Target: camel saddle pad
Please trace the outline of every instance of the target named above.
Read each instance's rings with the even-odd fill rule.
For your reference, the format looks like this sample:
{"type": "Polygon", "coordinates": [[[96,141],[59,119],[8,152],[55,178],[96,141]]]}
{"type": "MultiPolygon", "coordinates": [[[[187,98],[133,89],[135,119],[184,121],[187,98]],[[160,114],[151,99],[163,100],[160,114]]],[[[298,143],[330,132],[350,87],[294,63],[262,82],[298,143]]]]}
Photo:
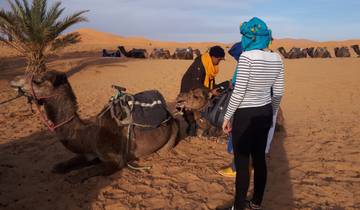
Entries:
{"type": "Polygon", "coordinates": [[[163,97],[159,91],[155,90],[149,90],[147,91],[141,92],[134,95],[134,101],[128,101],[128,104],[133,106],[132,113],[132,118],[134,123],[146,126],[153,127],[158,127],[159,125],[170,117],[170,115],[167,109],[165,101],[163,97]]]}

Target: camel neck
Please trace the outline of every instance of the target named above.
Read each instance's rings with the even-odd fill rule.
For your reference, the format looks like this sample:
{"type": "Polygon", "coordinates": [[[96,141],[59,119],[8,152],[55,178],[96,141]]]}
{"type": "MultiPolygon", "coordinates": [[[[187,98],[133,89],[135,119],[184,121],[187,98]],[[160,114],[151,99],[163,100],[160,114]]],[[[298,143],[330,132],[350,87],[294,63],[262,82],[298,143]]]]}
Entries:
{"type": "Polygon", "coordinates": [[[70,119],[72,120],[63,125],[58,129],[60,130],[67,129],[67,128],[75,123],[81,122],[81,121],[77,113],[77,107],[76,100],[74,101],[70,99],[72,98],[65,96],[67,95],[59,95],[55,97],[50,99],[47,99],[44,106],[46,114],[49,120],[51,120],[54,125],[57,125],[65,122],[70,119]]]}

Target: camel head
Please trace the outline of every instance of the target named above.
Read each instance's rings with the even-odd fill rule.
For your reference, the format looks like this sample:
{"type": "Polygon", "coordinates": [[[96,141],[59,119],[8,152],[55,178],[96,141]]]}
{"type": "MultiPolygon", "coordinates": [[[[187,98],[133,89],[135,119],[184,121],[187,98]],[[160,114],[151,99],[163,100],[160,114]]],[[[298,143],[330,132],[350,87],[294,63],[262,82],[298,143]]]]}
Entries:
{"type": "Polygon", "coordinates": [[[314,57],[314,52],[315,48],[313,47],[308,47],[310,48],[305,48],[307,52],[307,53],[310,57],[314,57]]]}
{"type": "Polygon", "coordinates": [[[45,101],[55,96],[61,95],[65,92],[70,91],[71,94],[72,91],[67,79],[67,77],[65,73],[55,71],[51,71],[42,73],[33,76],[25,75],[15,77],[15,79],[10,82],[11,87],[15,88],[23,93],[27,96],[31,96],[38,100],[45,101]]]}
{"type": "Polygon", "coordinates": [[[199,111],[208,103],[209,99],[209,93],[208,89],[202,88],[198,88],[185,93],[181,93],[177,96],[176,101],[176,108],[179,110],[185,109],[190,110],[199,111]]]}
{"type": "Polygon", "coordinates": [[[288,58],[289,57],[287,52],[286,51],[284,47],[279,47],[278,50],[282,55],[284,58],[288,58]]]}
{"type": "Polygon", "coordinates": [[[352,45],[351,47],[355,52],[358,56],[360,56],[360,52],[359,45],[352,45]]]}

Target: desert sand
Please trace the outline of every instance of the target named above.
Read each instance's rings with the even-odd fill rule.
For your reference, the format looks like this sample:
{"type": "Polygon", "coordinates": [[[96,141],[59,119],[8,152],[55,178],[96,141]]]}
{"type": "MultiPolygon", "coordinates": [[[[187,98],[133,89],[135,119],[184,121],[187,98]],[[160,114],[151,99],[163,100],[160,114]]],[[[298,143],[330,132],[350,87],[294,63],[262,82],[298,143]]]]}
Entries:
{"type": "MultiPolygon", "coordinates": [[[[66,160],[72,156],[41,123],[37,115],[32,114],[25,98],[21,98],[0,106],[0,209],[92,209],[96,210],[143,209],[212,209],[231,200],[234,193],[234,178],[225,178],[215,172],[231,161],[232,156],[226,152],[226,145],[213,140],[198,138],[185,138],[170,152],[162,156],[155,154],[141,160],[140,164],[152,166],[150,171],[136,171],[126,168],[108,177],[95,177],[78,184],[70,184],[64,180],[66,175],[51,174],[50,170],[55,163],[66,160]]],[[[268,162],[268,183],[263,205],[265,210],[314,209],[360,209],[360,70],[360,58],[354,57],[347,58],[285,60],[286,82],[286,90],[281,104],[285,116],[287,135],[275,135],[268,162]]],[[[115,83],[125,87],[132,93],[150,89],[158,89],[170,104],[174,101],[179,90],[180,78],[192,61],[176,60],[147,60],[119,58],[101,58],[100,48],[114,48],[121,43],[127,47],[139,47],[150,49],[157,47],[172,48],[190,46],[204,50],[215,43],[183,43],[152,41],[141,38],[129,38],[83,29],[83,42],[67,49],[50,61],[49,68],[68,73],[69,80],[77,97],[80,116],[84,118],[94,117],[114,93],[110,86],[115,83]]],[[[16,92],[9,87],[9,82],[14,76],[22,74],[25,66],[24,61],[8,48],[0,47],[0,102],[15,96],[16,92]]],[[[220,72],[217,81],[222,81],[230,78],[235,67],[235,62],[229,55],[220,65],[220,72]]],[[[316,42],[287,40],[281,40],[273,45],[306,47],[316,42]]],[[[316,43],[320,45],[340,46],[360,43],[356,40],[345,42],[316,43]]]]}

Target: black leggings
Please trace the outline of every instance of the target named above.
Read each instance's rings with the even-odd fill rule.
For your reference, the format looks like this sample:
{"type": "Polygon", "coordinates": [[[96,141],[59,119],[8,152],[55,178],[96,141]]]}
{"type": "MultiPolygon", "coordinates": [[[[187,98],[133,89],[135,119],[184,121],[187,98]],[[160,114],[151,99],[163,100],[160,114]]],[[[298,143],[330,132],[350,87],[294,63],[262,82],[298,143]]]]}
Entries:
{"type": "Polygon", "coordinates": [[[232,132],[232,137],[236,170],[237,171],[236,178],[236,182],[235,205],[236,209],[243,209],[245,206],[245,201],[250,182],[249,165],[250,154],[251,155],[254,171],[254,192],[252,200],[253,203],[260,205],[262,201],[266,183],[267,176],[267,172],[265,156],[265,151],[267,140],[267,136],[272,123],[272,113],[273,113],[271,104],[260,107],[242,108],[235,110],[232,132]]]}

